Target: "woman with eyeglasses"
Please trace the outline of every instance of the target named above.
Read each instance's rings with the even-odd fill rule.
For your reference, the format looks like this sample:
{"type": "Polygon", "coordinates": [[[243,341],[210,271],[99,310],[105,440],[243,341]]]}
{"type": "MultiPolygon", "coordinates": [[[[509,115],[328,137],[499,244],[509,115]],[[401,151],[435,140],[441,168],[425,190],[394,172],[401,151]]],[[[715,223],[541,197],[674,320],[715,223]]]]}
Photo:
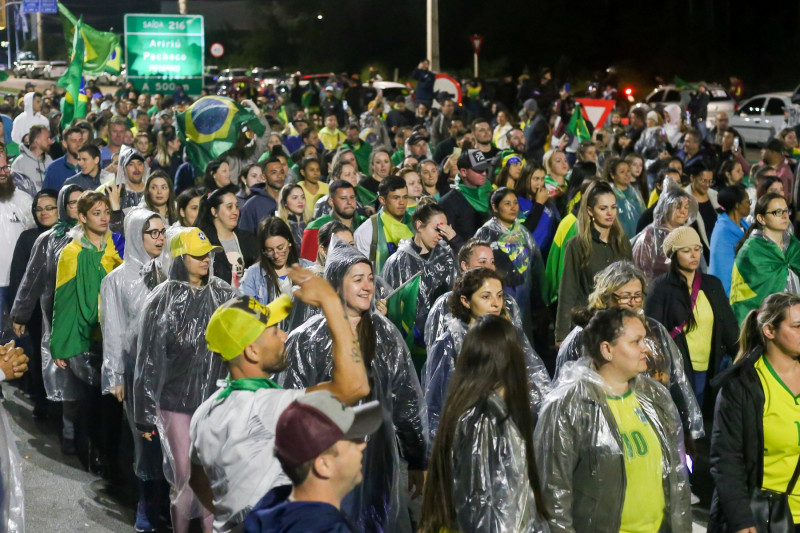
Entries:
{"type": "MultiPolygon", "coordinates": [[[[563,342],[558,352],[554,379],[558,379],[560,373],[567,363],[580,359],[583,354],[583,347],[581,343],[583,329],[597,311],[617,307],[628,308],[638,315],[643,316],[644,299],[647,288],[647,281],[645,273],[628,261],[620,261],[611,264],[595,276],[595,289],[589,296],[589,303],[587,307],[575,311],[572,316],[576,326],[563,342]]],[[[647,334],[646,342],[649,349],[646,374],[669,389],[671,396],[679,411],[685,434],[695,439],[702,437],[704,433],[702,413],[698,405],[694,394],[685,374],[682,354],[664,326],[653,318],[645,317],[647,334]]]]}
{"type": "Polygon", "coordinates": [[[136,327],[146,300],[153,289],[167,278],[163,270],[162,253],[167,251],[165,245],[166,222],[161,215],[144,209],[135,209],[125,217],[126,252],[123,264],[103,279],[100,289],[100,313],[103,338],[103,363],[101,375],[101,386],[104,394],[112,394],[118,402],[123,402],[127,419],[132,431],[134,444],[134,471],[137,479],[139,497],[136,514],[135,527],[136,531],[154,531],[158,512],[159,483],[163,483],[162,455],[160,445],[155,441],[144,439],[136,429],[133,413],[133,377],[136,358],[136,327]]]}
{"type": "Polygon", "coordinates": [[[737,251],[731,282],[730,301],[737,320],[741,323],[750,311],[757,308],[766,297],[777,292],[800,293],[800,242],[792,233],[790,214],[787,202],[782,195],[775,193],[766,193],[757,201],[754,212],[754,222],[748,229],[737,251]]]}
{"type": "Polygon", "coordinates": [[[663,251],[670,261],[669,271],[653,281],[648,290],[645,310],[647,315],[661,323],[669,332],[682,353],[685,372],[699,403],[702,408],[707,384],[722,367],[725,359],[734,357],[737,349],[738,326],[722,284],[715,276],[702,273],[700,269],[703,246],[695,228],[683,226],[673,230],[663,241],[663,251]]]}
{"type": "MultiPolygon", "coordinates": [[[[283,294],[293,297],[292,283],[288,276],[291,266],[298,263],[304,268],[313,268],[315,264],[300,257],[298,248],[293,238],[291,231],[286,222],[275,216],[266,218],[260,222],[257,237],[259,248],[259,260],[248,268],[245,272],[241,287],[243,293],[257,300],[265,306],[283,294]]],[[[280,328],[289,333],[304,321],[295,318],[303,315],[297,313],[298,309],[293,307],[289,317],[280,323],[280,328]]]]}
{"type": "MultiPolygon", "coordinates": [[[[58,191],[51,189],[43,189],[35,195],[31,206],[36,227],[23,231],[20,235],[15,245],[10,266],[9,289],[9,296],[8,301],[13,303],[25,275],[27,267],[36,243],[41,235],[54,226],[59,219],[58,206],[58,191]]],[[[23,347],[30,360],[29,367],[32,371],[26,373],[27,389],[31,395],[34,402],[34,418],[46,418],[47,412],[46,393],[42,379],[41,366],[41,353],[42,319],[41,308],[36,298],[34,298],[31,319],[28,323],[27,331],[30,337],[17,340],[17,345],[23,347]]]]}

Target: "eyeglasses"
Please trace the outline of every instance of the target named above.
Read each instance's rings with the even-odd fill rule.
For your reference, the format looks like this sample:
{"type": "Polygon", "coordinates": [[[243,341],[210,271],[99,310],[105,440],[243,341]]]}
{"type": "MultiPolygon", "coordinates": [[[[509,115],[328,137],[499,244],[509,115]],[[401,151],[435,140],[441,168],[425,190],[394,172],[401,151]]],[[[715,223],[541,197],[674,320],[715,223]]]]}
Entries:
{"type": "Polygon", "coordinates": [[[697,183],[701,184],[710,185],[713,183],[713,179],[696,179],[697,183]]]}
{"type": "Polygon", "coordinates": [[[771,211],[765,214],[772,215],[777,217],[781,217],[790,213],[790,209],[778,209],[771,211]]]}
{"type": "Polygon", "coordinates": [[[611,293],[617,301],[617,302],[621,304],[625,304],[635,302],[641,302],[643,299],[643,293],[639,292],[634,294],[624,294],[620,295],[615,293],[611,293]]]}
{"type": "Polygon", "coordinates": [[[47,212],[50,213],[59,209],[55,206],[47,206],[45,207],[38,207],[34,208],[34,212],[37,213],[47,212]]]}
{"type": "Polygon", "coordinates": [[[155,230],[143,231],[143,234],[149,235],[153,240],[157,240],[160,237],[164,238],[166,233],[166,229],[162,229],[160,230],[155,230]]]}
{"type": "Polygon", "coordinates": [[[3,173],[10,172],[10,166],[6,165],[4,166],[0,166],[0,173],[3,173]]]}
{"type": "Polygon", "coordinates": [[[68,201],[66,205],[70,207],[71,207],[75,206],[78,202],[78,200],[70,200],[72,201],[68,201]]]}

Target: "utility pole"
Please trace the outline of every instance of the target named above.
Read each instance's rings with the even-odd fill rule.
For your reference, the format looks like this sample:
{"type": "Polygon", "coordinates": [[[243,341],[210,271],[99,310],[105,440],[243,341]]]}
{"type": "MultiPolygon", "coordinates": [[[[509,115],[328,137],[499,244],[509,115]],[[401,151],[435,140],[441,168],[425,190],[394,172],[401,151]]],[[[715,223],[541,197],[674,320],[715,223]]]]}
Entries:
{"type": "Polygon", "coordinates": [[[44,60],[44,37],[42,16],[42,12],[37,12],[36,15],[37,37],[38,49],[38,60],[44,60]]]}
{"type": "Polygon", "coordinates": [[[430,69],[435,72],[440,71],[439,33],[438,10],[438,0],[426,0],[427,4],[427,18],[426,22],[427,46],[426,50],[428,59],[430,60],[430,69]]]}
{"type": "Polygon", "coordinates": [[[178,0],[178,12],[183,15],[187,14],[187,0],[178,0]]]}

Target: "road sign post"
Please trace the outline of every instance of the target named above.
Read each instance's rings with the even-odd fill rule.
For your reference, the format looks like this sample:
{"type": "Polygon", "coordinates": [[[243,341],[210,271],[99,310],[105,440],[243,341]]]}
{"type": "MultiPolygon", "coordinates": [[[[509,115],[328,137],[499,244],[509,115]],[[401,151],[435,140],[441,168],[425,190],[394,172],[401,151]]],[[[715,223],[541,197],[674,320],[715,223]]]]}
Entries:
{"type": "Polygon", "coordinates": [[[172,93],[180,83],[188,94],[199,95],[203,86],[203,75],[205,47],[204,42],[204,18],[200,15],[125,14],[125,48],[128,79],[138,91],[154,93],[172,93]]]}

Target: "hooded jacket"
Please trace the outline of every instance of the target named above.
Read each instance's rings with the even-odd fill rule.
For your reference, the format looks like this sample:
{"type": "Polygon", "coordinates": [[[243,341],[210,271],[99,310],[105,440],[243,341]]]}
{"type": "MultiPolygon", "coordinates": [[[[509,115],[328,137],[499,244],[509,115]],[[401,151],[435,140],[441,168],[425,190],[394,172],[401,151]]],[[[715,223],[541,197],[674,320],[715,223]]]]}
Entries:
{"type": "MultiPolygon", "coordinates": [[[[138,321],[146,299],[152,290],[166,278],[161,257],[152,259],[144,248],[143,230],[148,221],[154,217],[160,217],[166,228],[166,223],[160,215],[140,209],[132,212],[125,220],[126,232],[130,237],[126,242],[127,253],[121,266],[106,276],[101,283],[100,296],[100,321],[103,334],[103,363],[101,375],[101,384],[103,393],[109,393],[112,387],[125,385],[126,378],[131,382],[136,357],[135,342],[138,321]]],[[[126,399],[130,399],[130,395],[126,395],[126,399]]]]}
{"type": "MultiPolygon", "coordinates": [[[[588,357],[565,366],[551,393],[545,398],[534,433],[534,443],[543,503],[550,516],[550,532],[580,533],[619,531],[626,487],[625,462],[625,446],[613,414],[606,400],[607,389],[603,378],[591,368],[588,357]]],[[[630,386],[661,445],[663,470],[662,475],[665,505],[662,531],[687,532],[692,530],[689,483],[683,462],[683,436],[678,414],[666,389],[648,377],[639,375],[631,381],[630,386]]]]}
{"type": "MultiPolygon", "coordinates": [[[[400,456],[407,460],[409,470],[426,470],[426,408],[421,389],[406,345],[395,326],[379,312],[367,311],[361,320],[371,320],[376,334],[375,352],[368,370],[370,384],[370,396],[363,401],[377,400],[381,403],[384,421],[380,429],[370,437],[363,458],[364,481],[343,501],[342,509],[359,530],[400,532],[400,456]]],[[[286,388],[306,388],[331,379],[332,371],[332,342],[325,316],[318,315],[311,318],[299,328],[291,333],[286,343],[286,351],[289,367],[273,379],[286,388]]],[[[340,291],[346,274],[354,264],[368,263],[368,259],[348,244],[334,240],[330,247],[324,275],[334,288],[340,291]]]]}
{"type": "Polygon", "coordinates": [[[37,157],[33,154],[28,146],[21,143],[19,156],[15,159],[11,166],[12,171],[22,174],[32,181],[37,191],[41,189],[43,185],[46,169],[51,165],[53,161],[49,154],[45,153],[43,158],[37,157]]]}
{"type": "Polygon", "coordinates": [[[251,196],[247,199],[241,209],[238,226],[238,228],[256,235],[259,222],[263,219],[273,215],[277,210],[277,203],[266,189],[269,185],[265,184],[257,184],[250,188],[251,192],[251,196]]]}
{"type": "MultiPolygon", "coordinates": [[[[129,211],[140,204],[144,196],[144,191],[138,192],[131,190],[127,174],[127,165],[135,158],[142,159],[144,167],[142,178],[142,185],[146,184],[149,176],[149,167],[140,154],[133,148],[129,146],[123,145],[120,150],[119,162],[115,179],[115,184],[121,187],[120,194],[120,210],[112,212],[111,217],[110,228],[117,233],[124,234],[124,217],[129,211]]],[[[101,188],[100,192],[104,192],[104,188],[101,188]]]]}
{"type": "Polygon", "coordinates": [[[189,284],[189,277],[182,258],[175,258],[172,262],[167,281],[157,286],[146,299],[138,325],[136,362],[133,379],[134,403],[134,420],[141,430],[152,430],[159,418],[161,410],[190,414],[217,389],[216,382],[227,374],[222,359],[209,351],[205,338],[205,330],[211,315],[220,305],[238,294],[228,283],[213,275],[213,258],[209,269],[208,282],[197,289],[189,284]]]}
{"type": "Polygon", "coordinates": [[[23,137],[29,134],[31,127],[35,125],[40,125],[45,127],[49,132],[49,123],[48,119],[38,112],[34,113],[33,108],[33,101],[35,96],[35,92],[28,92],[23,96],[24,107],[24,111],[14,119],[11,134],[12,141],[20,145],[21,149],[23,145],[23,137]]]}
{"type": "Polygon", "coordinates": [[[60,369],[53,361],[50,354],[50,337],[52,328],[53,308],[53,298],[55,289],[57,262],[61,251],[72,239],[68,230],[75,224],[75,220],[69,218],[66,203],[73,192],[82,190],[77,185],[66,186],[59,191],[58,205],[59,211],[59,220],[53,228],[42,233],[34,244],[28,264],[18,290],[11,313],[13,321],[20,324],[28,324],[39,301],[42,312],[42,333],[41,346],[43,377],[48,398],[57,401],[79,399],[79,384],[72,373],[60,369]]]}

